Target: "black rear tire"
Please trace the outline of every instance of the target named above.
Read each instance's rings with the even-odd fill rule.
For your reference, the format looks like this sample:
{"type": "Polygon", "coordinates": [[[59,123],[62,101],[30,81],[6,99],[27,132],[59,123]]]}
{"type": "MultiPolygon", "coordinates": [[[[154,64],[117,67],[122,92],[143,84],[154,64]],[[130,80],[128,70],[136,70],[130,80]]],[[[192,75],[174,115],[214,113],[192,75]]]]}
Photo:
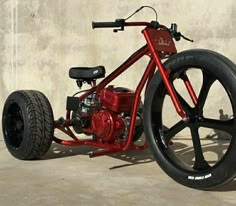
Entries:
{"type": "Polygon", "coordinates": [[[52,109],[50,104],[46,96],[42,93],[38,91],[28,90],[19,90],[21,91],[16,91],[9,95],[5,103],[3,111],[2,122],[2,126],[4,138],[6,146],[9,151],[15,158],[23,160],[30,160],[37,159],[44,155],[49,149],[51,145],[54,131],[54,121],[52,109]]]}
{"type": "MultiPolygon", "coordinates": [[[[197,105],[192,107],[182,95],[178,93],[178,97],[185,112],[190,117],[188,122],[179,119],[171,128],[164,128],[163,118],[167,115],[163,111],[164,102],[168,94],[161,78],[158,72],[154,76],[149,85],[145,99],[144,106],[144,131],[154,157],[157,162],[164,171],[173,179],[183,185],[193,188],[206,190],[221,186],[232,180],[236,175],[236,142],[235,138],[236,132],[236,65],[223,56],[217,53],[211,51],[198,49],[181,52],[173,56],[164,63],[165,68],[171,69],[169,78],[174,88],[174,81],[178,79],[189,70],[194,68],[201,72],[203,77],[203,82],[199,92],[197,105]],[[208,96],[208,92],[211,86],[215,81],[219,82],[223,87],[231,104],[232,116],[227,120],[220,120],[216,119],[212,120],[205,116],[204,104],[208,96]],[[223,157],[215,162],[207,162],[203,152],[204,149],[200,140],[199,130],[202,128],[210,128],[216,130],[222,130],[230,135],[228,148],[223,153],[223,157]],[[180,152],[175,150],[171,143],[178,133],[186,128],[191,131],[190,135],[193,146],[192,149],[195,155],[188,164],[183,160],[183,156],[178,156],[180,152]]],[[[185,151],[180,154],[184,155],[189,150],[185,148],[185,151]]],[[[226,102],[221,102],[223,109],[226,102]]],[[[182,139],[177,137],[178,141],[184,141],[182,139]]]]}

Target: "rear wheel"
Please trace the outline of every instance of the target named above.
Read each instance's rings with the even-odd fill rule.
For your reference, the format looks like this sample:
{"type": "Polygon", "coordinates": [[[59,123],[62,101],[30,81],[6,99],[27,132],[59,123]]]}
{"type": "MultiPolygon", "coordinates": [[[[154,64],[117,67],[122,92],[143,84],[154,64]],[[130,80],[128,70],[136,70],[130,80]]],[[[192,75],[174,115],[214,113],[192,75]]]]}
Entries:
{"type": "Polygon", "coordinates": [[[236,128],[236,123],[235,119],[236,111],[236,68],[234,63],[217,53],[205,50],[189,50],[173,56],[163,65],[170,70],[170,80],[175,90],[179,100],[184,110],[188,117],[188,121],[184,122],[176,113],[162,80],[158,72],[154,77],[150,83],[147,93],[144,105],[144,125],[145,133],[154,156],[156,160],[165,172],[176,181],[186,186],[199,189],[211,189],[222,185],[228,182],[234,178],[236,173],[236,144],[235,140],[236,128]],[[190,80],[197,97],[197,102],[192,101],[188,94],[184,82],[187,76],[190,80]]]}
{"type": "Polygon", "coordinates": [[[5,103],[3,112],[2,121],[2,125],[5,143],[9,151],[14,157],[22,160],[26,160],[37,159],[44,155],[48,150],[52,142],[53,134],[54,130],[53,123],[53,113],[49,102],[45,95],[38,91],[24,90],[26,91],[16,91],[11,94],[7,99],[5,103]]]}

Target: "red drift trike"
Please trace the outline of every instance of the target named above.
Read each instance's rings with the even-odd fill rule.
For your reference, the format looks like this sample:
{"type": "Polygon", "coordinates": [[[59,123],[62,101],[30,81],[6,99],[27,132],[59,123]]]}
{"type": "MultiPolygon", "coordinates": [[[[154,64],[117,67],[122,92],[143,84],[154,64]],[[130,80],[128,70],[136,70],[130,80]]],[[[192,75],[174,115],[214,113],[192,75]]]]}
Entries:
{"type": "MultiPolygon", "coordinates": [[[[236,143],[235,139],[236,129],[235,117],[236,113],[236,65],[225,57],[213,51],[198,49],[189,50],[178,53],[173,39],[177,41],[181,39],[192,41],[177,31],[177,24],[172,24],[170,28],[160,24],[157,20],[150,22],[127,22],[127,19],[118,19],[113,22],[92,22],[92,28],[114,28],[114,32],[122,31],[127,27],[140,27],[146,41],[145,45],[130,56],[124,63],[105,78],[105,70],[104,66],[88,67],[74,67],[69,70],[70,78],[75,79],[80,89],[85,83],[91,84],[91,89],[79,92],[72,96],[67,97],[66,117],[54,121],[53,112],[49,102],[45,95],[38,91],[30,90],[19,90],[10,94],[5,103],[3,112],[2,125],[5,143],[10,153],[15,157],[22,160],[30,160],[40,158],[49,150],[52,141],[64,145],[73,146],[88,145],[100,149],[89,154],[92,157],[125,151],[131,149],[137,150],[144,149],[149,145],[155,160],[166,173],[177,182],[186,186],[199,189],[211,189],[224,184],[233,179],[236,173],[236,143]],[[148,56],[150,60],[134,92],[128,88],[109,85],[109,83],[126,70],[143,56],[148,56]],[[231,115],[227,118],[213,118],[207,115],[206,102],[212,96],[207,94],[216,83],[222,87],[226,97],[222,105],[224,110],[226,100],[230,103],[231,115]],[[214,147],[223,147],[221,155],[213,161],[205,154],[206,148],[205,139],[212,143],[219,141],[214,147]],[[180,153],[180,147],[186,144],[180,134],[184,129],[189,129],[189,138],[192,148],[185,147],[185,152],[180,153]],[[206,137],[199,132],[203,128],[211,129],[228,138],[206,137]],[[54,135],[55,128],[61,131],[73,139],[71,140],[64,140],[54,135]],[[164,118],[168,117],[168,113],[175,113],[171,125],[166,125],[164,118]],[[146,139],[143,145],[136,144],[144,131],[146,139]],[[173,106],[174,110],[163,109],[168,99],[173,106]],[[178,88],[177,82],[181,82],[186,91],[184,95],[178,88]],[[193,155],[188,161],[184,157],[184,153],[188,152],[192,150],[193,155]],[[201,80],[196,89],[193,83],[200,74],[201,80]],[[145,88],[144,105],[141,101],[141,91],[145,88]],[[81,134],[89,135],[88,140],[77,137],[81,134]],[[98,78],[104,78],[99,84],[95,84],[98,78]],[[192,82],[190,76],[194,77],[192,82]]],[[[146,7],[141,7],[136,13],[146,7]]]]}

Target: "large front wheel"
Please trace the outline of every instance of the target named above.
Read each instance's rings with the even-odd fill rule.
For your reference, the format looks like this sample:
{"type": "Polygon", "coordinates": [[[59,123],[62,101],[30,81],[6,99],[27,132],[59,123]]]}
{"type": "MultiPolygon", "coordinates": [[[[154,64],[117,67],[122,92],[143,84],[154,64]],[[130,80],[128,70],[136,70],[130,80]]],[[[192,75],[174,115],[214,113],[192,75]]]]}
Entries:
{"type": "Polygon", "coordinates": [[[146,96],[144,106],[144,128],[147,139],[156,161],[167,174],[176,181],[186,186],[199,189],[211,189],[222,185],[228,182],[234,178],[236,173],[236,144],[235,140],[236,130],[236,66],[228,59],[217,53],[206,50],[190,50],[175,55],[165,62],[164,67],[170,69],[170,74],[169,78],[174,88],[181,105],[188,118],[188,121],[184,121],[177,115],[160,75],[156,73],[149,85],[146,96]],[[186,86],[186,78],[190,82],[196,96],[195,100],[190,96],[186,86]]]}

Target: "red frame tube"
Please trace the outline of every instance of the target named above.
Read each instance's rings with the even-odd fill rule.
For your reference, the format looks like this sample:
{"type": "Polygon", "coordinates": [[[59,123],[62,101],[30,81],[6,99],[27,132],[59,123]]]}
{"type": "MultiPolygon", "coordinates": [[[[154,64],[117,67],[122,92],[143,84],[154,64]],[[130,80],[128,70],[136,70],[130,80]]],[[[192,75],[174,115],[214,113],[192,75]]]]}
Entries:
{"type": "Polygon", "coordinates": [[[178,114],[182,117],[183,120],[187,120],[187,117],[183,110],[183,109],[172,86],[169,80],[162,63],[157,53],[149,35],[146,29],[144,29],[143,32],[145,38],[149,47],[150,51],[159,70],[162,77],[164,83],[170,95],[172,101],[178,114]]]}
{"type": "Polygon", "coordinates": [[[155,68],[155,63],[153,59],[151,59],[148,65],[146,70],[145,71],[143,76],[135,92],[135,97],[133,109],[131,113],[130,125],[130,129],[129,129],[127,142],[123,149],[122,149],[123,151],[127,150],[132,140],[133,133],[135,125],[136,116],[137,112],[140,102],[140,98],[141,92],[146,82],[149,77],[150,72],[155,68]]]}
{"type": "Polygon", "coordinates": [[[194,105],[196,106],[198,101],[197,97],[194,90],[193,89],[193,88],[189,80],[187,75],[185,74],[181,76],[182,81],[183,80],[189,94],[191,98],[194,105]]]}
{"type": "MultiPolygon", "coordinates": [[[[124,25],[126,27],[132,27],[143,26],[151,28],[153,28],[153,24],[149,22],[125,22],[124,25]]],[[[164,29],[169,29],[165,26],[160,24],[159,27],[159,28],[164,29]]]]}

